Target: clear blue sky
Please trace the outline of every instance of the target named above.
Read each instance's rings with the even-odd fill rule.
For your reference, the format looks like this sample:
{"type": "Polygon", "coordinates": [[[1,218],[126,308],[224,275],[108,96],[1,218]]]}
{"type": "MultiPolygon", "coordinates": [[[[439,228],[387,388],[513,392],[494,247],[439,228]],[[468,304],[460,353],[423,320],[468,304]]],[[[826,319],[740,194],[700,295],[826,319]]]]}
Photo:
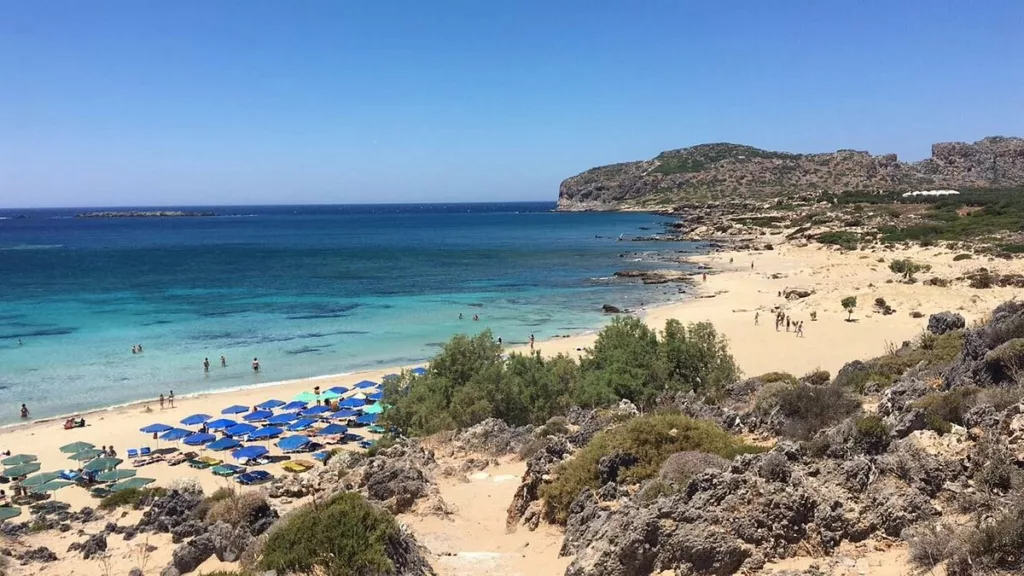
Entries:
{"type": "Polygon", "coordinates": [[[1019,1],[668,1],[438,0],[166,1],[0,0],[0,207],[332,202],[461,201],[555,199],[561,179],[598,164],[653,157],[658,151],[711,141],[729,141],[799,153],[856,147],[916,160],[927,156],[932,142],[1024,133],[1024,2],[1019,1]]]}

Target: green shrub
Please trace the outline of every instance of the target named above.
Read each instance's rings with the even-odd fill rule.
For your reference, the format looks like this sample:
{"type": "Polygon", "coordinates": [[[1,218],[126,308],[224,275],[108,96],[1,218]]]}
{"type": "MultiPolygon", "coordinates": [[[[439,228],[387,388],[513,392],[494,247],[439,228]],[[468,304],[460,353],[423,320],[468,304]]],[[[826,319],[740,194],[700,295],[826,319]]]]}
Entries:
{"type": "Polygon", "coordinates": [[[395,547],[400,537],[399,527],[391,515],[367,502],[361,495],[346,492],[336,495],[326,502],[308,504],[294,511],[273,526],[263,545],[257,564],[259,570],[287,573],[320,574],[324,576],[360,576],[368,574],[389,574],[394,572],[394,566],[388,555],[388,550],[395,547]]]}
{"type": "Polygon", "coordinates": [[[98,508],[102,510],[111,510],[120,507],[130,507],[135,508],[144,503],[159,497],[167,493],[166,489],[159,487],[151,488],[132,488],[115,492],[103,498],[99,504],[98,508]]]}
{"type": "Polygon", "coordinates": [[[963,418],[974,405],[973,401],[979,390],[975,388],[968,387],[951,390],[947,392],[930,394],[914,402],[911,406],[924,410],[926,427],[940,434],[948,433],[951,429],[953,424],[964,426],[963,418]]]}
{"type": "Polygon", "coordinates": [[[654,476],[669,456],[678,452],[695,451],[731,458],[738,454],[760,452],[761,448],[746,444],[708,421],[695,420],[679,414],[662,413],[634,418],[619,426],[600,432],[570,460],[557,467],[555,480],[541,487],[541,495],[545,501],[545,515],[550,521],[564,523],[569,507],[580,491],[587,487],[599,489],[598,463],[603,457],[617,453],[630,454],[638,458],[635,465],[619,471],[618,482],[626,484],[638,483],[654,476]]]}
{"type": "Polygon", "coordinates": [[[985,356],[986,363],[993,367],[1001,370],[1008,374],[1013,371],[1024,369],[1024,338],[1014,338],[1005,342],[989,352],[985,356]]]}
{"type": "MultiPolygon", "coordinates": [[[[1024,571],[1024,531],[1024,504],[1017,502],[993,522],[980,524],[975,528],[969,529],[955,539],[963,544],[950,550],[946,570],[947,576],[974,576],[980,574],[1018,574],[1024,571]]],[[[947,536],[947,541],[952,539],[947,536]]]]}
{"type": "Polygon", "coordinates": [[[819,234],[816,239],[820,244],[835,245],[847,250],[857,250],[860,239],[860,235],[856,233],[847,231],[830,231],[819,234]]]}
{"type": "Polygon", "coordinates": [[[386,434],[376,440],[366,453],[368,457],[374,457],[380,454],[380,452],[397,444],[398,440],[394,435],[386,434]]]}
{"type": "Polygon", "coordinates": [[[842,308],[848,312],[848,321],[852,320],[852,314],[857,305],[857,298],[854,296],[848,296],[841,299],[841,304],[842,308]]]}
{"type": "Polygon", "coordinates": [[[872,414],[863,417],[855,421],[854,425],[855,437],[855,442],[861,449],[870,454],[878,454],[885,450],[889,443],[889,428],[879,416],[872,414]]]}
{"type": "Polygon", "coordinates": [[[831,381],[831,376],[829,371],[820,369],[816,369],[803,376],[801,381],[814,386],[823,386],[827,384],[831,381]]]}
{"type": "Polygon", "coordinates": [[[214,524],[218,522],[224,522],[236,528],[250,525],[259,515],[263,511],[270,507],[266,499],[260,492],[250,491],[238,494],[233,493],[228,497],[212,502],[209,509],[205,515],[205,521],[210,524],[214,524]]]}
{"type": "Polygon", "coordinates": [[[953,261],[960,261],[972,259],[972,254],[963,253],[962,254],[958,254],[953,257],[953,261]]]}
{"type": "Polygon", "coordinates": [[[798,382],[796,377],[789,373],[785,372],[769,372],[755,378],[756,380],[760,380],[767,384],[781,382],[794,385],[798,382]]]}
{"type": "Polygon", "coordinates": [[[915,274],[921,272],[926,272],[930,270],[931,266],[927,264],[923,264],[915,262],[909,259],[898,259],[890,262],[889,267],[892,272],[901,275],[905,281],[912,281],[915,274]]]}
{"type": "MultiPolygon", "coordinates": [[[[803,440],[811,439],[818,431],[837,423],[860,411],[861,405],[860,400],[844,389],[834,385],[818,386],[799,384],[777,392],[776,399],[779,412],[785,417],[786,423],[781,433],[787,437],[803,440]]],[[[755,409],[764,409],[765,405],[755,405],[755,409]]]]}
{"type": "Polygon", "coordinates": [[[536,433],[536,435],[540,436],[563,435],[568,434],[569,430],[568,426],[568,422],[566,418],[562,416],[556,416],[549,419],[536,433]]]}

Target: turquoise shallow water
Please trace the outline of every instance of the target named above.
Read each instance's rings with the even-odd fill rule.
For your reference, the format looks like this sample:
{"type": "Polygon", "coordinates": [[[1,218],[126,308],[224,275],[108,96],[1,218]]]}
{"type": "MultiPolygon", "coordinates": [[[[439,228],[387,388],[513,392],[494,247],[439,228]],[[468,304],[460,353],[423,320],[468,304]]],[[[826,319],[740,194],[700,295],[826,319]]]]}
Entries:
{"type": "Polygon", "coordinates": [[[35,418],[147,399],[172,389],[181,394],[416,362],[431,357],[452,334],[490,329],[510,344],[597,328],[608,320],[598,311],[603,302],[633,308],[677,297],[675,289],[643,287],[610,278],[620,268],[667,267],[635,252],[700,249],[688,244],[618,242],[618,238],[655,233],[660,217],[648,214],[587,214],[551,212],[554,203],[511,204],[248,207],[212,208],[217,217],[161,219],[74,219],[75,210],[0,211],[0,424],[17,421],[17,406],[27,402],[35,418]],[[253,356],[259,356],[264,371],[255,376],[248,367],[253,356]],[[214,365],[207,376],[201,369],[204,356],[214,365]],[[131,346],[142,343],[145,353],[133,356],[131,346]],[[221,354],[228,358],[228,368],[218,366],[221,354]]]}

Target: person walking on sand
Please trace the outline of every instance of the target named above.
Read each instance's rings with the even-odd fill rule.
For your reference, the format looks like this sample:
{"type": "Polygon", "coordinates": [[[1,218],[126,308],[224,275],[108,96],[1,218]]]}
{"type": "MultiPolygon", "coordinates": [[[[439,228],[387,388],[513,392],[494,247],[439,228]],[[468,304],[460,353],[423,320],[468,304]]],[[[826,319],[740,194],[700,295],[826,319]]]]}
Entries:
{"type": "Polygon", "coordinates": [[[260,370],[260,364],[258,360],[255,356],[252,362],[252,370],[257,374],[260,370]]]}
{"type": "Polygon", "coordinates": [[[531,352],[534,348],[535,338],[533,334],[531,334],[529,338],[529,343],[531,352]]]}
{"type": "Polygon", "coordinates": [[[226,357],[223,355],[221,355],[220,359],[222,368],[227,366],[226,357]]]}
{"type": "Polygon", "coordinates": [[[163,394],[161,393],[159,397],[159,402],[161,410],[162,409],[164,409],[165,405],[165,398],[163,394]]]}
{"type": "Polygon", "coordinates": [[[754,321],[755,326],[757,326],[759,323],[759,312],[755,312],[755,316],[754,321]]]}
{"type": "Polygon", "coordinates": [[[704,273],[702,275],[703,282],[706,283],[707,279],[707,275],[708,274],[704,273]]]}
{"type": "Polygon", "coordinates": [[[751,265],[751,270],[755,269],[754,268],[754,263],[752,260],[751,265]]]}
{"type": "Polygon", "coordinates": [[[502,344],[502,338],[500,337],[498,337],[497,340],[498,345],[501,346],[502,344]]]}
{"type": "Polygon", "coordinates": [[[208,358],[204,358],[203,364],[204,372],[209,372],[210,364],[209,360],[208,358]]]}
{"type": "Polygon", "coordinates": [[[168,401],[169,407],[172,408],[174,407],[174,396],[173,389],[169,391],[168,401]]]}
{"type": "Polygon", "coordinates": [[[791,321],[788,315],[787,315],[785,320],[786,330],[788,332],[790,331],[791,323],[791,321]]]}

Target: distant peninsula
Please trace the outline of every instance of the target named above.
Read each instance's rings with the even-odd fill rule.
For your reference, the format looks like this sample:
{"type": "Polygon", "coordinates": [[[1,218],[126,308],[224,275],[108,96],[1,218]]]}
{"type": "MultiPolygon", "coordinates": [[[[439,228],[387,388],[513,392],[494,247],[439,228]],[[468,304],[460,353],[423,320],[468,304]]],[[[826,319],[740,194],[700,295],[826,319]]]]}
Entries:
{"type": "Polygon", "coordinates": [[[217,215],[213,212],[183,211],[97,211],[93,212],[78,213],[75,217],[78,218],[171,218],[194,217],[209,217],[217,215]]]}
{"type": "Polygon", "coordinates": [[[1011,137],[988,137],[974,143],[952,142],[933,144],[931,158],[916,162],[900,162],[895,154],[873,155],[863,151],[845,150],[816,154],[800,154],[765,150],[731,143],[706,144],[663,152],[653,159],[598,167],[568,178],[561,184],[558,205],[560,210],[664,209],[683,203],[712,203],[724,201],[768,200],[803,194],[859,192],[908,192],[922,190],[970,188],[977,189],[1024,186],[1024,139],[1011,137]]]}

